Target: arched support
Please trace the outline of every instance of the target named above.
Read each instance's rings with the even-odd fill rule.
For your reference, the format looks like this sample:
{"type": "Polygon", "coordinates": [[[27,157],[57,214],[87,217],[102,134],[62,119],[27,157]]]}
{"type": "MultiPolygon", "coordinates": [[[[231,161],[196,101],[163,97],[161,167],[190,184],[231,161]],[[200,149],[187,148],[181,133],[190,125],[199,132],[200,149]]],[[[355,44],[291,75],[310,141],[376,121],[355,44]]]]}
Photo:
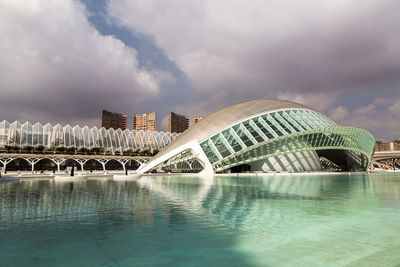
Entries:
{"type": "Polygon", "coordinates": [[[66,161],[66,159],[64,158],[49,158],[50,160],[54,162],[57,166],[57,170],[60,171],[60,165],[66,161]]]}
{"type": "Polygon", "coordinates": [[[144,164],[145,164],[150,160],[147,159],[134,159],[139,165],[138,171],[144,164]]]}
{"type": "Polygon", "coordinates": [[[10,162],[17,159],[21,159],[26,161],[27,163],[31,165],[31,170],[34,171],[36,164],[40,161],[44,159],[48,159],[52,162],[52,166],[57,165],[57,171],[61,171],[61,166],[67,162],[67,161],[72,160],[76,162],[75,165],[80,165],[82,170],[85,170],[85,164],[90,160],[94,160],[101,164],[104,171],[106,170],[106,165],[110,160],[114,160],[121,164],[125,172],[127,168],[127,164],[130,160],[137,162],[138,165],[142,165],[148,161],[148,158],[122,157],[115,157],[111,156],[107,157],[99,156],[86,156],[84,157],[80,156],[74,157],[74,155],[45,155],[41,154],[35,155],[25,155],[27,154],[22,155],[12,154],[8,156],[3,154],[4,155],[0,155],[0,166],[2,166],[5,171],[10,162]]]}
{"type": "Polygon", "coordinates": [[[6,167],[8,163],[17,158],[13,157],[0,157],[0,161],[3,165],[4,169],[4,173],[7,173],[6,167]]]}
{"type": "Polygon", "coordinates": [[[105,171],[106,170],[105,165],[111,160],[109,159],[94,159],[97,160],[103,167],[103,171],[105,171]]]}
{"type": "Polygon", "coordinates": [[[43,158],[23,158],[30,163],[32,168],[32,172],[34,172],[34,168],[35,164],[41,160],[43,158]]]}
{"type": "Polygon", "coordinates": [[[75,161],[77,161],[80,165],[81,166],[81,170],[84,171],[84,164],[90,159],[75,159],[75,161]]]}
{"type": "Polygon", "coordinates": [[[130,161],[129,159],[116,159],[116,161],[118,161],[123,167],[124,174],[126,171],[126,163],[130,161]]]}

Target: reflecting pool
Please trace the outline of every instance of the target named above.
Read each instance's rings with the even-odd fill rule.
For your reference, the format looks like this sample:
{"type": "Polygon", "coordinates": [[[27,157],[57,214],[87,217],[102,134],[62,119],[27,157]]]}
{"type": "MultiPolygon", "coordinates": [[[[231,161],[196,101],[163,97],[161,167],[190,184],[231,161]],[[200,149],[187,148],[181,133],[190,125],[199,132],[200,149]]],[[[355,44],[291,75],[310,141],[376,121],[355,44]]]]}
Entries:
{"type": "Polygon", "coordinates": [[[310,265],[333,266],[343,265],[366,266],[395,266],[400,264],[400,174],[378,174],[275,176],[220,176],[208,179],[191,176],[171,176],[143,177],[135,181],[115,181],[108,179],[90,179],[86,181],[66,182],[57,182],[50,180],[0,183],[0,266],[72,266],[202,266],[277,266],[310,265]]]}

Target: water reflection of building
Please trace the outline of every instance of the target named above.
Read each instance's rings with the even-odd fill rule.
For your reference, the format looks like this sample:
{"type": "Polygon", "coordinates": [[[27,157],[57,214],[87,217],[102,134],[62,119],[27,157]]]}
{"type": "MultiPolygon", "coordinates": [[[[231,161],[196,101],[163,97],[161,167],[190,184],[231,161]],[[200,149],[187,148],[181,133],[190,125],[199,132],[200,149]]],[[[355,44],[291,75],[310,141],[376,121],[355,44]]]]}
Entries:
{"type": "Polygon", "coordinates": [[[370,193],[374,196],[376,188],[380,197],[384,197],[387,190],[396,191],[400,197],[400,187],[398,183],[390,188],[367,175],[353,179],[349,176],[290,176],[241,177],[237,179],[233,177],[220,177],[207,180],[196,177],[143,177],[135,182],[118,182],[102,179],[76,182],[28,181],[17,183],[0,183],[0,221],[5,224],[22,222],[26,219],[40,221],[88,219],[99,220],[126,220],[139,227],[155,224],[156,217],[165,219],[173,228],[194,216],[201,219],[204,223],[221,224],[230,227],[253,227],[253,222],[257,220],[274,223],[293,220],[302,216],[311,216],[320,209],[339,214],[354,213],[354,206],[361,206],[372,209],[379,204],[379,198],[369,197],[365,203],[365,194],[370,193]],[[333,206],[334,210],[329,211],[333,206]]]}
{"type": "Polygon", "coordinates": [[[155,196],[145,191],[139,191],[138,194],[133,195],[132,198],[132,214],[133,218],[132,218],[135,225],[138,224],[141,226],[148,225],[152,225],[154,222],[155,206],[154,197],[155,196]]]}
{"type": "Polygon", "coordinates": [[[376,192],[380,200],[380,201],[385,202],[385,207],[390,207],[396,205],[396,208],[399,208],[398,204],[400,199],[400,181],[397,174],[393,173],[386,173],[384,174],[379,174],[382,176],[378,178],[380,179],[374,179],[373,182],[375,189],[376,187],[376,192]]]}
{"type": "Polygon", "coordinates": [[[126,211],[133,211],[133,219],[142,222],[152,223],[154,211],[153,202],[146,191],[140,188],[134,183],[119,183],[103,179],[96,180],[67,182],[55,182],[46,180],[42,181],[26,181],[19,183],[0,183],[0,220],[4,223],[8,222],[11,223],[21,222],[25,219],[38,221],[65,220],[74,220],[78,218],[87,218],[87,216],[95,216],[99,218],[111,212],[115,216],[123,217],[126,216],[126,211]],[[146,198],[140,204],[140,198],[146,198]],[[14,203],[10,209],[10,203],[14,203]]]}
{"type": "MultiPolygon", "coordinates": [[[[227,224],[231,227],[237,227],[243,225],[250,227],[254,221],[260,220],[264,217],[271,217],[271,220],[263,218],[267,221],[274,221],[273,217],[283,220],[291,220],[291,216],[283,218],[283,215],[288,216],[288,210],[293,209],[293,218],[301,213],[305,216],[313,215],[316,208],[330,209],[323,206],[330,201],[336,201],[335,205],[339,205],[343,209],[334,209],[337,214],[344,214],[356,203],[363,205],[364,195],[360,193],[360,187],[366,192],[374,193],[374,188],[370,176],[363,177],[356,183],[346,175],[342,176],[292,176],[253,176],[236,178],[230,177],[219,177],[209,181],[196,177],[171,177],[153,178],[143,177],[138,184],[165,198],[166,203],[173,207],[179,207],[180,215],[169,208],[169,216],[182,216],[182,214],[191,214],[195,216],[200,216],[211,223],[220,223],[227,224]],[[351,196],[345,201],[336,198],[337,194],[351,196]],[[316,202],[311,207],[303,203],[316,202]],[[350,202],[351,206],[347,207],[350,202]]],[[[370,208],[374,207],[373,203],[369,201],[370,208]]]]}

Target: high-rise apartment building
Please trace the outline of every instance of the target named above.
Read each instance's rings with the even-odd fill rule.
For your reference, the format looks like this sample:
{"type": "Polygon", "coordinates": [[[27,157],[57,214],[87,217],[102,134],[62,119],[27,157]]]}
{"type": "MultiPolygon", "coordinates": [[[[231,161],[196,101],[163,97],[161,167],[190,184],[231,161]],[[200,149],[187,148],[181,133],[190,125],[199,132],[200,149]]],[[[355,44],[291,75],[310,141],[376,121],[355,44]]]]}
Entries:
{"type": "Polygon", "coordinates": [[[102,116],[101,127],[103,127],[106,129],[112,128],[116,130],[116,129],[121,128],[119,129],[125,130],[127,127],[127,115],[109,111],[105,110],[102,111],[102,116]]]}
{"type": "Polygon", "coordinates": [[[376,141],[376,146],[375,151],[391,151],[395,150],[394,147],[394,142],[387,143],[380,141],[376,141]]]}
{"type": "Polygon", "coordinates": [[[185,130],[189,128],[190,121],[189,117],[188,117],[171,112],[169,116],[168,117],[168,131],[172,133],[173,132],[179,133],[183,133],[185,130]]]}
{"type": "Polygon", "coordinates": [[[400,140],[393,140],[393,144],[395,145],[393,145],[394,151],[400,151],[400,140]]]}
{"type": "Polygon", "coordinates": [[[156,131],[156,115],[155,111],[150,113],[138,114],[134,114],[132,117],[132,129],[135,130],[154,131],[156,131]]]}
{"type": "Polygon", "coordinates": [[[194,117],[193,120],[193,125],[198,123],[202,118],[203,120],[203,117],[194,117]]]}

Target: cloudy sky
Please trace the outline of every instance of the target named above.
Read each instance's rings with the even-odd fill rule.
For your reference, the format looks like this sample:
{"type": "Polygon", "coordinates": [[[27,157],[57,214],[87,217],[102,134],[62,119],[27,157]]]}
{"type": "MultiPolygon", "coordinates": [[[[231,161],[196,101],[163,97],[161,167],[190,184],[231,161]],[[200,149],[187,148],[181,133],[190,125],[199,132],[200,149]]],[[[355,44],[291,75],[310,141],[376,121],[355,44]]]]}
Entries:
{"type": "Polygon", "coordinates": [[[252,0],[248,1],[228,0],[42,0],[0,0],[0,120],[61,123],[100,126],[101,109],[130,114],[156,111],[160,130],[166,130],[166,116],[172,111],[186,115],[204,115],[231,104],[255,98],[273,98],[293,100],[310,106],[324,113],[340,124],[357,126],[370,130],[377,138],[388,141],[400,137],[400,0],[252,0]]]}

